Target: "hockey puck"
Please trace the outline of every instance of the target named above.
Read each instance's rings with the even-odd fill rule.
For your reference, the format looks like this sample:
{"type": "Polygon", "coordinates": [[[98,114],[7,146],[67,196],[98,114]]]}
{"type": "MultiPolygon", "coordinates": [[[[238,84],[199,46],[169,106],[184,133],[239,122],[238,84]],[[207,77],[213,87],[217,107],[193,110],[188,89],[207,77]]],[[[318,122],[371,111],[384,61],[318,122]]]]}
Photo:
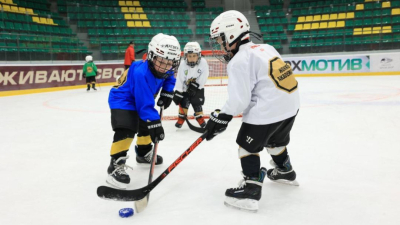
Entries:
{"type": "Polygon", "coordinates": [[[119,216],[123,218],[126,218],[132,216],[134,214],[134,210],[131,208],[122,208],[124,209],[120,209],[119,212],[119,216]]]}

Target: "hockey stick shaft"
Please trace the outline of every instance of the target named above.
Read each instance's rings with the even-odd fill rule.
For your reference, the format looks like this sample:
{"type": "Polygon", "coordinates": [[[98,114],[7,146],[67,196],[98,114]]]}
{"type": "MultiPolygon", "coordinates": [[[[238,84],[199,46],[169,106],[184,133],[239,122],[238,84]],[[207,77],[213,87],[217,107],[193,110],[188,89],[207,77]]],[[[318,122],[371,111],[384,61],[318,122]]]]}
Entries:
{"type": "Polygon", "coordinates": [[[205,132],[187,149],[155,180],[146,186],[139,189],[131,190],[125,190],[117,189],[106,186],[102,186],[98,187],[97,191],[97,195],[102,198],[110,199],[120,201],[137,201],[142,199],[146,197],[148,193],[149,193],[166,177],[194,150],[207,136],[207,132],[205,132]]]}
{"type": "MultiPolygon", "coordinates": [[[[154,170],[155,164],[157,159],[157,155],[158,145],[159,143],[157,139],[156,142],[154,145],[153,155],[152,156],[150,169],[148,183],[149,185],[152,181],[154,170]]],[[[163,112],[164,108],[163,105],[160,109],[160,120],[162,120],[163,112]]],[[[148,198],[149,200],[149,195],[148,198]]]]}

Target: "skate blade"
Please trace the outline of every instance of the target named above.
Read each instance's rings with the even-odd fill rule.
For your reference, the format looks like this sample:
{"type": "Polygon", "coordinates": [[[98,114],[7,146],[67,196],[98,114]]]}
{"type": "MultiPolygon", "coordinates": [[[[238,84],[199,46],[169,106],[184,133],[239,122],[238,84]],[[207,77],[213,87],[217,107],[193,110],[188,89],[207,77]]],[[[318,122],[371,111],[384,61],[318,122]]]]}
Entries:
{"type": "Polygon", "coordinates": [[[292,181],[290,181],[282,179],[277,179],[279,180],[270,180],[274,182],[283,184],[288,185],[295,186],[299,186],[299,184],[296,180],[292,181]]]}
{"type": "Polygon", "coordinates": [[[226,197],[224,204],[228,207],[244,211],[255,213],[257,213],[258,209],[258,202],[257,200],[249,199],[238,199],[230,197],[226,197]]]}
{"type": "Polygon", "coordinates": [[[134,202],[135,211],[138,213],[139,213],[145,210],[148,204],[148,198],[146,195],[146,197],[140,200],[134,202]]]}
{"type": "Polygon", "coordinates": [[[113,187],[120,189],[126,189],[128,185],[129,184],[126,184],[116,181],[113,177],[109,175],[106,181],[106,183],[107,183],[113,187]]]}

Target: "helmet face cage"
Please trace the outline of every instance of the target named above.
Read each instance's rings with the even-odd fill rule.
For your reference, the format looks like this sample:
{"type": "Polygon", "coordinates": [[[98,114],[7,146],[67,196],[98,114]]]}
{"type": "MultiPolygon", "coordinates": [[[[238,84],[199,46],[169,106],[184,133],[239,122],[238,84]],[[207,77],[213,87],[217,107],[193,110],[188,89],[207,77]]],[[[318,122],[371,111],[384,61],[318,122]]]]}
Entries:
{"type": "Polygon", "coordinates": [[[188,51],[188,52],[184,54],[184,60],[185,60],[187,65],[188,65],[192,68],[200,63],[201,57],[201,53],[195,53],[192,51],[188,51]],[[197,54],[198,56],[198,58],[196,62],[189,62],[188,58],[188,54],[197,54]]]}
{"type": "Polygon", "coordinates": [[[172,75],[176,73],[180,63],[180,60],[171,59],[165,58],[158,56],[151,51],[150,51],[147,57],[147,58],[151,72],[158,78],[163,79],[165,79],[172,75]],[[166,64],[164,60],[165,59],[167,60],[166,64]],[[164,72],[159,72],[161,71],[166,71],[164,72]]]}
{"type": "Polygon", "coordinates": [[[210,36],[210,41],[209,41],[212,52],[214,57],[224,63],[227,63],[232,59],[233,55],[231,51],[232,50],[227,50],[226,45],[227,44],[226,41],[225,35],[224,33],[220,33],[220,35],[216,37],[212,38],[210,36]]]}

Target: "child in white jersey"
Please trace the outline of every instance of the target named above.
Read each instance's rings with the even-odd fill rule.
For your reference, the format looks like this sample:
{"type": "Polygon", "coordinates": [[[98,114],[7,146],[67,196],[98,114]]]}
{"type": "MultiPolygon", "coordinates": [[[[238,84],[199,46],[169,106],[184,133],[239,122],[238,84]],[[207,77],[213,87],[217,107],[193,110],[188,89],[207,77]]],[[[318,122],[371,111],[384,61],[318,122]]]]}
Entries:
{"type": "Polygon", "coordinates": [[[175,91],[173,99],[176,105],[179,105],[179,117],[177,123],[174,125],[178,128],[181,128],[186,119],[189,106],[192,105],[195,113],[195,117],[201,127],[205,127],[206,123],[203,117],[203,111],[202,107],[205,101],[204,90],[204,86],[209,75],[209,69],[207,61],[201,57],[201,49],[199,43],[195,42],[188,42],[184,48],[184,60],[182,61],[178,70],[177,80],[175,86],[175,91]]]}
{"type": "Polygon", "coordinates": [[[252,211],[257,211],[261,193],[262,184],[265,176],[274,181],[293,185],[297,185],[296,174],[291,165],[286,146],[290,140],[289,135],[299,108],[299,94],[297,88],[297,82],[290,67],[281,59],[280,55],[272,46],[265,44],[255,44],[250,41],[250,27],[247,19],[242,13],[233,10],[222,13],[212,22],[210,30],[210,41],[214,55],[223,62],[227,63],[228,83],[228,99],[222,109],[212,113],[206,127],[208,133],[207,140],[211,140],[218,134],[225,130],[232,117],[243,112],[243,122],[238,134],[236,141],[239,146],[238,152],[243,172],[244,179],[238,188],[227,189],[225,204],[229,206],[252,211]],[[267,170],[261,166],[259,152],[265,148],[272,157],[273,163],[275,168],[267,170]]]}

